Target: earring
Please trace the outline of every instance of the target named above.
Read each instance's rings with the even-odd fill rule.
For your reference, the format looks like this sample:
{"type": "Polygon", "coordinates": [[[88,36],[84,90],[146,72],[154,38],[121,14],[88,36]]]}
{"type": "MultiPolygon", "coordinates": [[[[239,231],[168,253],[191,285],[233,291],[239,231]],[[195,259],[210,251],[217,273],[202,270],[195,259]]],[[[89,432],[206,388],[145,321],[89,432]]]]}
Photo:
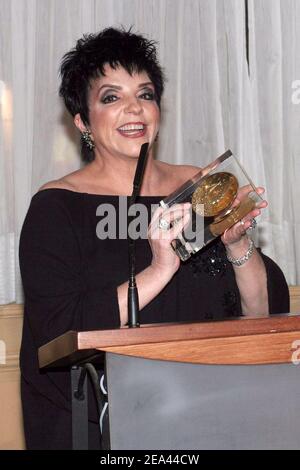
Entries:
{"type": "Polygon", "coordinates": [[[83,141],[88,148],[89,150],[93,150],[95,146],[95,145],[91,137],[91,132],[88,130],[82,132],[81,137],[83,141]]]}

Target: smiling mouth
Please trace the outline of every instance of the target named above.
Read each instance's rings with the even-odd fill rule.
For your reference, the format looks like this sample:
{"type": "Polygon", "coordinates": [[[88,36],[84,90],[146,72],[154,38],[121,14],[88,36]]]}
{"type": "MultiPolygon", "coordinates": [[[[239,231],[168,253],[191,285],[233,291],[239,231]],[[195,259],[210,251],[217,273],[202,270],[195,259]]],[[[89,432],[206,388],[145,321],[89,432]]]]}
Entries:
{"type": "Polygon", "coordinates": [[[140,137],[146,134],[146,125],[142,123],[129,123],[122,126],[117,129],[120,134],[126,137],[140,137]]]}

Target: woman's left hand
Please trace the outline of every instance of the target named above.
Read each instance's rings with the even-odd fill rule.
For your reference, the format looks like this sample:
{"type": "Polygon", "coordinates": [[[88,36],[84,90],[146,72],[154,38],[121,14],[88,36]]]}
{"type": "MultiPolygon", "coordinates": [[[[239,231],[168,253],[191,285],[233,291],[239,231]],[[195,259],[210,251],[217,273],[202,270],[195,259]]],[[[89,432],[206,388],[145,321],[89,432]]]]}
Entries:
{"type": "MultiPolygon", "coordinates": [[[[238,243],[246,233],[246,230],[250,228],[252,224],[252,219],[254,219],[261,214],[261,209],[266,208],[268,204],[266,200],[262,200],[262,201],[240,221],[225,231],[222,236],[221,239],[225,246],[227,246],[238,243]]],[[[263,187],[257,187],[257,193],[261,195],[266,191],[263,187]]],[[[249,193],[253,191],[252,187],[245,187],[243,192],[246,191],[249,193]]],[[[240,201],[238,196],[234,204],[238,204],[240,201]]],[[[245,194],[242,195],[244,198],[245,194]]]]}

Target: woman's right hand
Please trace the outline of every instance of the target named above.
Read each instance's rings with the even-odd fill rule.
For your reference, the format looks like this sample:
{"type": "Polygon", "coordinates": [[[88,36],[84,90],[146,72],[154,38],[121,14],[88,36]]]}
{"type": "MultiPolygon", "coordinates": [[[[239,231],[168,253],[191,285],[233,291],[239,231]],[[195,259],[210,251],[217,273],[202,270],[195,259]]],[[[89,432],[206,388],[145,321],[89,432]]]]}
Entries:
{"type": "MultiPolygon", "coordinates": [[[[171,246],[171,243],[189,222],[190,218],[189,209],[191,204],[179,204],[167,209],[158,208],[154,213],[148,228],[148,239],[152,252],[152,261],[150,265],[142,271],[137,274],[136,279],[139,295],[139,306],[141,310],[157,296],[171,279],[180,266],[180,260],[171,246]],[[159,221],[162,216],[168,223],[176,221],[173,226],[164,230],[159,227],[159,221]]],[[[120,321],[122,326],[127,324],[128,320],[128,282],[125,282],[118,287],[118,300],[120,315],[120,321]]]]}
{"type": "Polygon", "coordinates": [[[176,204],[167,209],[157,208],[154,213],[148,228],[148,239],[152,252],[152,259],[151,266],[156,271],[159,276],[164,276],[171,278],[179,268],[180,264],[180,259],[175,253],[171,245],[171,243],[183,230],[188,224],[190,220],[190,203],[185,203],[181,204],[176,204]],[[162,218],[172,226],[165,229],[160,228],[159,223],[162,218]]]}

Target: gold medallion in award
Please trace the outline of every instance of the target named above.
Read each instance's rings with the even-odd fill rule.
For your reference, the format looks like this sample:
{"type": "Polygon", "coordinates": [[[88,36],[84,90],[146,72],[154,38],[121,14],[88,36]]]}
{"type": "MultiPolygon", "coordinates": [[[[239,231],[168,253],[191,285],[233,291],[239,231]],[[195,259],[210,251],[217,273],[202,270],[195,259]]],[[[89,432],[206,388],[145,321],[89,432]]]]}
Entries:
{"type": "Polygon", "coordinates": [[[192,196],[192,207],[194,211],[200,215],[207,217],[214,217],[227,210],[232,204],[237,195],[238,187],[239,187],[237,178],[233,174],[226,172],[218,172],[204,178],[200,185],[194,192],[192,196]]]}

